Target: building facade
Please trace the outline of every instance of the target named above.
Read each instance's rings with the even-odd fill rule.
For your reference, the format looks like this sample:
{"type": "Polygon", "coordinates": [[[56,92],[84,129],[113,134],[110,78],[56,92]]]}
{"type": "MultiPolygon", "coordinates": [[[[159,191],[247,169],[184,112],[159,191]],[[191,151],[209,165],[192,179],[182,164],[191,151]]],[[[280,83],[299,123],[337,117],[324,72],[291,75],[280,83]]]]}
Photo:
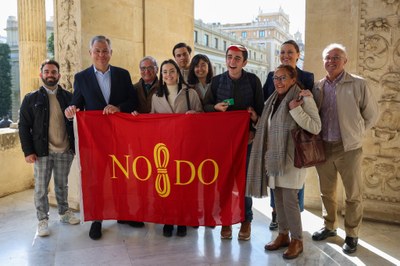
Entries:
{"type": "Polygon", "coordinates": [[[225,32],[219,29],[218,25],[214,24],[208,24],[204,23],[200,20],[195,20],[194,27],[194,54],[204,54],[208,56],[213,66],[213,71],[215,75],[220,74],[226,71],[226,67],[225,56],[227,47],[232,44],[237,44],[239,43],[247,47],[249,52],[248,62],[245,68],[246,71],[256,74],[260,79],[263,84],[265,81],[268,73],[269,59],[265,47],[237,38],[231,34],[225,32]]]}
{"type": "Polygon", "coordinates": [[[239,39],[265,48],[267,57],[269,62],[269,66],[268,70],[270,71],[276,68],[280,63],[279,57],[280,47],[283,42],[294,38],[289,32],[290,21],[288,16],[281,7],[278,12],[263,13],[261,9],[255,21],[242,23],[219,24],[217,29],[226,32],[239,39]]]}

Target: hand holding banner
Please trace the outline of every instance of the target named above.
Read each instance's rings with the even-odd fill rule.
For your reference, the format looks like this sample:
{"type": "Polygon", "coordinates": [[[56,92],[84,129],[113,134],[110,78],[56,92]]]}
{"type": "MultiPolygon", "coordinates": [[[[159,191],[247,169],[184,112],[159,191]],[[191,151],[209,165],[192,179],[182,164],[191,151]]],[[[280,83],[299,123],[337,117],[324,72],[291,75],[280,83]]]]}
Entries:
{"type": "Polygon", "coordinates": [[[132,220],[168,224],[193,225],[226,225],[241,222],[244,217],[244,201],[247,141],[248,137],[249,114],[245,111],[189,114],[142,114],[135,116],[123,113],[104,115],[99,111],[78,112],[75,126],[78,156],[81,170],[83,211],[85,221],[114,219],[119,220],[132,220]]]}

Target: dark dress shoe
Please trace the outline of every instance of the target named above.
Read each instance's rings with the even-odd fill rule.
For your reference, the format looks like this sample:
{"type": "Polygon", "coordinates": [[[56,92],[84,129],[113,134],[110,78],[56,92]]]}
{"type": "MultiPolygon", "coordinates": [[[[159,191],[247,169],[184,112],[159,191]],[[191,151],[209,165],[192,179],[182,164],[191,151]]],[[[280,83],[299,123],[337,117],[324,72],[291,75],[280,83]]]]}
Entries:
{"type": "Polygon", "coordinates": [[[292,239],[289,245],[287,250],[285,250],[283,254],[283,258],[288,259],[293,259],[298,257],[303,251],[303,244],[302,240],[294,239],[292,239]]]}
{"type": "Polygon", "coordinates": [[[132,227],[139,228],[143,227],[145,226],[144,222],[132,221],[127,221],[127,224],[132,227]]]}
{"type": "Polygon", "coordinates": [[[356,237],[346,237],[345,239],[345,243],[343,245],[342,249],[344,253],[349,254],[354,253],[357,249],[358,242],[358,238],[356,237]]]}
{"type": "Polygon", "coordinates": [[[102,224],[101,222],[95,221],[94,223],[93,221],[89,232],[89,237],[93,240],[97,240],[101,238],[102,234],[101,230],[102,228],[102,224]]]}
{"type": "Polygon", "coordinates": [[[185,226],[178,226],[177,231],[177,236],[183,237],[187,235],[187,227],[185,226]]]}
{"type": "Polygon", "coordinates": [[[325,227],[321,229],[320,230],[313,233],[312,238],[315,241],[319,241],[324,240],[329,237],[336,236],[337,234],[337,233],[336,229],[332,230],[326,229],[325,227]]]}
{"type": "Polygon", "coordinates": [[[164,225],[163,230],[163,235],[166,237],[170,237],[172,236],[173,226],[174,225],[164,225]]]}
{"type": "Polygon", "coordinates": [[[269,251],[277,250],[282,247],[286,247],[290,245],[291,242],[288,234],[283,234],[279,233],[276,239],[266,244],[264,248],[269,251]]]}
{"type": "Polygon", "coordinates": [[[127,224],[131,226],[132,227],[139,228],[144,227],[145,224],[142,222],[133,221],[117,220],[117,223],[122,224],[127,224]]]}

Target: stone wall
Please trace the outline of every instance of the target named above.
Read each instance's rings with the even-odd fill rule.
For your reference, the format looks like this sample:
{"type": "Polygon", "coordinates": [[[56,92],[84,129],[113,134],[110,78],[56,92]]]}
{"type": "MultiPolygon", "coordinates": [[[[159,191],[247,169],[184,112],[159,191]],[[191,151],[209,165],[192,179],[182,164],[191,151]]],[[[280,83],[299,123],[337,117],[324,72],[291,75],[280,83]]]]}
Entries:
{"type": "MultiPolygon", "coordinates": [[[[321,0],[306,0],[306,55],[304,68],[309,71],[314,72],[317,80],[326,75],[323,66],[321,53],[325,46],[333,42],[342,43],[347,49],[349,60],[346,66],[347,71],[365,77],[379,103],[380,119],[375,127],[367,133],[363,147],[364,155],[362,172],[364,177],[364,205],[365,217],[377,220],[400,223],[400,139],[399,135],[400,127],[400,12],[400,2],[384,0],[339,1],[321,0]]],[[[318,180],[315,170],[310,169],[306,185],[306,206],[320,208],[321,204],[319,197],[318,180]]],[[[344,204],[344,196],[342,191],[339,197],[342,208],[344,204]]]]}
{"type": "Polygon", "coordinates": [[[8,129],[0,129],[0,167],[1,171],[0,178],[0,197],[6,196],[6,195],[32,188],[34,183],[33,174],[33,164],[26,163],[22,152],[18,134],[18,130],[6,128],[8,129]]]}
{"type": "Polygon", "coordinates": [[[73,77],[75,73],[91,65],[91,60],[89,56],[89,40],[96,35],[105,35],[111,39],[113,52],[111,64],[125,68],[130,71],[133,83],[140,79],[139,62],[144,56],[149,55],[154,57],[160,62],[166,59],[172,58],[172,48],[177,43],[183,41],[193,46],[194,6],[194,0],[186,1],[172,0],[166,1],[158,0],[146,1],[136,0],[130,1],[110,0],[100,4],[95,0],[55,0],[55,47],[56,59],[61,62],[62,84],[67,89],[72,90],[73,84],[73,77]]]}

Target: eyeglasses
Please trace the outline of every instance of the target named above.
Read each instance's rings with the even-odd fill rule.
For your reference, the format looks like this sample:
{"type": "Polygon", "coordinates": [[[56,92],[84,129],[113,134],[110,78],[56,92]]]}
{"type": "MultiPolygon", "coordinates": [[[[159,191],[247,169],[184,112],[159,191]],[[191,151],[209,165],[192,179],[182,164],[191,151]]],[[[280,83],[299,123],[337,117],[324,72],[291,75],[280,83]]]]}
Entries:
{"type": "Polygon", "coordinates": [[[287,80],[287,76],[283,75],[285,76],[279,76],[281,77],[275,76],[273,77],[273,81],[277,82],[278,81],[282,82],[287,80]]]}
{"type": "Polygon", "coordinates": [[[149,71],[153,71],[154,70],[154,66],[150,66],[146,67],[140,67],[140,70],[143,72],[147,71],[145,70],[149,71]]]}
{"type": "Polygon", "coordinates": [[[335,56],[331,57],[327,56],[324,58],[324,61],[328,61],[335,62],[340,61],[342,57],[340,56],[335,56]]]}

